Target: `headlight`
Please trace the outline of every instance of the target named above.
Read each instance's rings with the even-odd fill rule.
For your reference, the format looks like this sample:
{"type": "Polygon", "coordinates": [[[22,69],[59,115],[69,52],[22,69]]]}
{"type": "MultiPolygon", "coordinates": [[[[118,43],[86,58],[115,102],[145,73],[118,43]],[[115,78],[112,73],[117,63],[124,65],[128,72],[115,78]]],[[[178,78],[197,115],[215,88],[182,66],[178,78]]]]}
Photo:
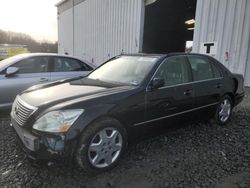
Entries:
{"type": "Polygon", "coordinates": [[[68,131],[69,129],[78,118],[84,111],[83,109],[73,109],[75,110],[71,110],[53,111],[48,113],[43,116],[37,120],[33,126],[33,129],[40,131],[58,133],[63,133],[68,131]]]}

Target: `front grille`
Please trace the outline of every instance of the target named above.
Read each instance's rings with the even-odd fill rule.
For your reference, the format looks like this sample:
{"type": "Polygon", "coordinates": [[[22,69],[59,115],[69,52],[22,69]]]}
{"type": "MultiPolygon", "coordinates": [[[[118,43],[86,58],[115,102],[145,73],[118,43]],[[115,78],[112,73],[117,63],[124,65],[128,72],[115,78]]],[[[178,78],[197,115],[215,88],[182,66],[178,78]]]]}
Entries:
{"type": "Polygon", "coordinates": [[[12,113],[11,111],[12,116],[17,123],[21,126],[22,126],[26,123],[28,119],[31,115],[36,109],[35,107],[29,105],[23,101],[18,97],[17,97],[13,104],[12,109],[12,113]]]}

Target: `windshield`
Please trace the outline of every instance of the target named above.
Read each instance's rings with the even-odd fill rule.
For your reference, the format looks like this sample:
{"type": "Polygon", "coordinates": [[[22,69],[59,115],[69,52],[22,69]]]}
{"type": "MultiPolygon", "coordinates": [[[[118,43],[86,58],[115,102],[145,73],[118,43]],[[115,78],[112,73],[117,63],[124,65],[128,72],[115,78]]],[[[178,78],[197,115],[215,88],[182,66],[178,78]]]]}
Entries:
{"type": "Polygon", "coordinates": [[[127,56],[123,56],[116,59],[110,61],[99,68],[93,72],[88,76],[88,78],[101,81],[115,83],[119,83],[131,85],[139,85],[145,78],[155,64],[158,59],[158,57],[149,57],[127,56]]]}

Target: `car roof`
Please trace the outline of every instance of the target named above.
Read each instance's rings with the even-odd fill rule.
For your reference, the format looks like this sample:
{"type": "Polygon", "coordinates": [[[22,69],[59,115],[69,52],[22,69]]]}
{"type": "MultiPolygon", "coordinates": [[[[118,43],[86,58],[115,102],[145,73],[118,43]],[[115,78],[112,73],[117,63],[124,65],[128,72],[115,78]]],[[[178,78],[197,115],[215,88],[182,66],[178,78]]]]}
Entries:
{"type": "Polygon", "coordinates": [[[165,57],[169,56],[182,55],[192,55],[205,56],[205,57],[208,55],[196,53],[192,53],[178,52],[172,52],[170,53],[157,54],[153,53],[140,53],[122,54],[119,56],[136,56],[151,57],[165,57]]]}
{"type": "Polygon", "coordinates": [[[155,57],[159,59],[165,59],[166,57],[177,56],[183,56],[181,55],[190,56],[194,55],[196,56],[205,57],[209,59],[214,61],[219,62],[218,60],[217,60],[213,57],[205,54],[195,53],[178,52],[173,52],[169,53],[163,54],[145,53],[140,53],[124,54],[119,55],[116,57],[126,56],[130,56],[147,57],[155,57]]]}
{"type": "Polygon", "coordinates": [[[78,59],[83,61],[83,59],[76,57],[68,55],[61,54],[55,53],[27,53],[23,54],[20,55],[23,55],[25,57],[29,57],[44,56],[51,56],[66,57],[71,58],[78,59]]]}
{"type": "Polygon", "coordinates": [[[52,56],[65,57],[77,59],[85,62],[89,63],[88,61],[81,58],[69,55],[60,54],[56,53],[24,53],[22,54],[16,55],[17,58],[20,57],[20,59],[30,57],[45,56],[52,56]]]}
{"type": "Polygon", "coordinates": [[[131,56],[146,57],[162,57],[167,55],[165,54],[160,54],[146,53],[130,53],[126,54],[121,54],[117,56],[131,56]]]}

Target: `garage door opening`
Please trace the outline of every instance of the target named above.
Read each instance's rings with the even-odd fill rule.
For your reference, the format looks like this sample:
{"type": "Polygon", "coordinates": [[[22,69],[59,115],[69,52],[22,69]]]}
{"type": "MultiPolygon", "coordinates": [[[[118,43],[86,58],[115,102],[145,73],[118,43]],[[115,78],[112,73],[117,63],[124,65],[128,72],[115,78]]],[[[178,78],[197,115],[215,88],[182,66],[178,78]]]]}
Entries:
{"type": "Polygon", "coordinates": [[[169,0],[158,0],[154,3],[150,4],[145,7],[144,27],[143,42],[142,51],[145,53],[160,53],[179,52],[190,51],[190,44],[192,44],[193,38],[195,20],[196,2],[198,0],[179,0],[175,1],[169,0]],[[188,49],[185,48],[188,47],[188,49]]]}

